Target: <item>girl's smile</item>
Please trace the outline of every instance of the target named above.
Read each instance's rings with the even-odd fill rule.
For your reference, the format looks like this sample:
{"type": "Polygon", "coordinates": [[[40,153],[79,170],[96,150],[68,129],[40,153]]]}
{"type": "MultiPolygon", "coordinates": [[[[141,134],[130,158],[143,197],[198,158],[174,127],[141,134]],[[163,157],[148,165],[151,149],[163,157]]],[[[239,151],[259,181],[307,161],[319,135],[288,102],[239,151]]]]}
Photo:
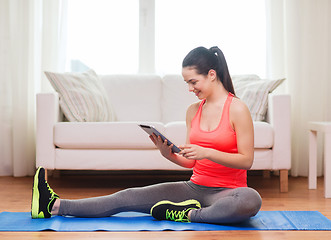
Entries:
{"type": "Polygon", "coordinates": [[[191,67],[187,67],[182,69],[182,74],[184,78],[184,80],[188,85],[189,91],[194,93],[200,100],[202,96],[202,92],[201,87],[203,87],[204,77],[203,75],[199,74],[197,74],[196,69],[191,67]]]}

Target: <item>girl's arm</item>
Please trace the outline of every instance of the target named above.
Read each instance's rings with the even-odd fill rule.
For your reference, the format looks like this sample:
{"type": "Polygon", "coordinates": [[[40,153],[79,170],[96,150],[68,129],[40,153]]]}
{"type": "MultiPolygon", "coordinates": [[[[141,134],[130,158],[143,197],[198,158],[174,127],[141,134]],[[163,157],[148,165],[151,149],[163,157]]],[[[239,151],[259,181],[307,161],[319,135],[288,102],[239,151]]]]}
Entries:
{"type": "Polygon", "coordinates": [[[195,160],[207,159],[227,167],[241,169],[249,169],[252,165],[254,157],[254,129],[253,124],[250,113],[246,105],[237,98],[233,98],[233,103],[230,108],[230,122],[232,123],[233,127],[236,132],[237,140],[238,153],[228,153],[209,148],[205,148],[195,145],[191,144],[187,144],[184,146],[182,146],[183,150],[180,153],[188,159],[197,159],[195,160]]]}
{"type": "MultiPolygon", "coordinates": [[[[158,148],[163,156],[172,162],[180,166],[187,168],[192,168],[195,164],[195,159],[190,159],[182,156],[181,152],[178,154],[176,154],[171,151],[172,145],[168,146],[166,140],[164,143],[161,138],[162,137],[158,137],[155,135],[151,135],[150,138],[153,142],[158,148]]],[[[186,143],[189,144],[189,137],[191,125],[191,121],[193,117],[197,111],[199,105],[200,104],[197,103],[193,104],[187,109],[186,118],[187,135],[186,136],[186,143]]]]}
{"type": "Polygon", "coordinates": [[[172,143],[169,147],[167,144],[167,140],[166,140],[163,142],[160,136],[157,136],[154,134],[150,136],[150,138],[160,151],[163,156],[172,162],[180,166],[187,168],[191,168],[194,166],[195,160],[191,160],[184,157],[178,154],[173,153],[171,149],[173,145],[172,143]]]}

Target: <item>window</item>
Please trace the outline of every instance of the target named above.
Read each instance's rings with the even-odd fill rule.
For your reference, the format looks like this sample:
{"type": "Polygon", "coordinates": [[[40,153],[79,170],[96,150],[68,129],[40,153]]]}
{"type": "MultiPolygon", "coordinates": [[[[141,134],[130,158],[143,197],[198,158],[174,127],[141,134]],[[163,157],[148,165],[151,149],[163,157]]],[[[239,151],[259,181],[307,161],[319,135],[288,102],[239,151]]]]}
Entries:
{"type": "Polygon", "coordinates": [[[199,46],[211,47],[216,45],[222,50],[227,60],[229,67],[230,74],[238,74],[255,73],[264,76],[266,67],[266,42],[265,19],[264,1],[260,0],[180,0],[169,0],[165,1],[161,0],[156,0],[156,8],[155,12],[156,20],[156,72],[171,73],[180,72],[181,63],[186,54],[192,49],[199,46]]]}
{"type": "Polygon", "coordinates": [[[98,74],[115,73],[135,73],[138,71],[139,17],[139,2],[131,0],[122,0],[118,1],[110,0],[68,0],[67,24],[67,70],[72,71],[80,71],[87,67],[94,69],[98,74]]]}
{"type": "Polygon", "coordinates": [[[227,60],[231,74],[239,74],[254,73],[264,77],[266,73],[266,34],[265,5],[263,0],[135,0],[69,0],[68,5],[68,62],[74,67],[84,68],[84,65],[94,69],[98,74],[125,73],[136,73],[141,72],[141,66],[153,73],[163,74],[180,73],[182,60],[189,51],[195,47],[202,46],[209,47],[217,45],[222,49],[227,60]],[[143,25],[148,19],[148,27],[143,25]],[[138,44],[142,40],[145,44],[138,44]]]}

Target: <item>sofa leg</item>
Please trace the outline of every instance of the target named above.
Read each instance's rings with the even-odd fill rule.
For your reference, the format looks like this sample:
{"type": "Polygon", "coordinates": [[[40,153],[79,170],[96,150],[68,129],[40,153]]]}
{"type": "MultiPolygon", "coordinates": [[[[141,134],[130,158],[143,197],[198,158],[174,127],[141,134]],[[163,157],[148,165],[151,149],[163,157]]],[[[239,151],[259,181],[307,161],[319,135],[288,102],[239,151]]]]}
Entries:
{"type": "Polygon", "coordinates": [[[288,170],[286,169],[282,169],[284,170],[280,170],[280,192],[288,192],[288,170]]]}
{"type": "Polygon", "coordinates": [[[270,170],[263,170],[263,178],[270,178],[270,174],[271,176],[270,171],[270,170]]]}

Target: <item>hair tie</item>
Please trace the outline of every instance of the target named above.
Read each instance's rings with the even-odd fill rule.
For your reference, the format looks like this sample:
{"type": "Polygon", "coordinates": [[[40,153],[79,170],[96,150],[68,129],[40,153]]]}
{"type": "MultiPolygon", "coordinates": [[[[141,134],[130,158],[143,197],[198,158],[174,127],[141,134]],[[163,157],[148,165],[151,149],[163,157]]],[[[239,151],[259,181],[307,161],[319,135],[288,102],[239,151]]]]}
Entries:
{"type": "Polygon", "coordinates": [[[209,49],[212,53],[214,53],[215,54],[216,52],[217,54],[220,49],[216,46],[214,46],[209,49]]]}

